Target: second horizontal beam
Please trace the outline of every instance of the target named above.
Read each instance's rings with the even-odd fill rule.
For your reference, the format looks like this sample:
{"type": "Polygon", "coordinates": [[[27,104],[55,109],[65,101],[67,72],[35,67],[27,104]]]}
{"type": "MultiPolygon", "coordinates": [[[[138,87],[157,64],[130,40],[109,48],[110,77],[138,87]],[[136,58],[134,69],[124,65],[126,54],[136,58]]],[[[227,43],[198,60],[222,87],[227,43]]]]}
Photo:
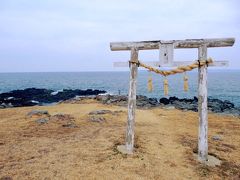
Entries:
{"type": "MultiPolygon", "coordinates": [[[[171,64],[162,66],[160,64],[160,62],[156,61],[149,61],[147,62],[142,62],[145,64],[152,66],[159,67],[174,67],[190,65],[194,63],[194,61],[175,61],[171,64]]],[[[209,64],[209,66],[224,67],[225,67],[229,65],[229,62],[227,61],[213,61],[213,63],[209,64]]],[[[114,67],[129,67],[129,62],[114,62],[114,67]]]]}

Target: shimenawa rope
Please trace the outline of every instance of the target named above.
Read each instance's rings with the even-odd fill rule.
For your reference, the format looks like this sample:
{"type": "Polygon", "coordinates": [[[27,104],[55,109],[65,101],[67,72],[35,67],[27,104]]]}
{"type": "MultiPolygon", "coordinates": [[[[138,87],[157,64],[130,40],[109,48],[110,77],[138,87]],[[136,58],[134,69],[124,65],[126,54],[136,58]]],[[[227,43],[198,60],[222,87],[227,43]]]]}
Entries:
{"type": "Polygon", "coordinates": [[[213,62],[214,61],[210,58],[206,60],[199,60],[194,63],[190,65],[182,66],[180,66],[175,69],[167,71],[165,71],[154,68],[139,61],[135,62],[136,61],[129,61],[129,63],[134,63],[149,70],[150,71],[154,72],[158,74],[160,74],[164,76],[173,75],[178,73],[182,73],[186,71],[190,71],[194,69],[199,67],[200,66],[207,65],[213,62]]]}
{"type": "MultiPolygon", "coordinates": [[[[190,71],[201,66],[206,65],[207,65],[213,62],[214,61],[210,58],[206,60],[199,60],[194,63],[190,65],[182,66],[180,66],[175,69],[167,71],[165,71],[154,68],[139,61],[135,62],[136,61],[129,61],[129,63],[134,63],[149,70],[151,73],[151,71],[161,75],[165,76],[164,83],[164,94],[167,95],[168,95],[168,81],[166,77],[166,76],[173,75],[178,73],[182,73],[184,72],[184,91],[188,91],[188,76],[186,75],[186,71],[190,71]]],[[[152,92],[153,88],[152,81],[152,76],[149,76],[148,83],[148,91],[151,92],[152,92]]]]}

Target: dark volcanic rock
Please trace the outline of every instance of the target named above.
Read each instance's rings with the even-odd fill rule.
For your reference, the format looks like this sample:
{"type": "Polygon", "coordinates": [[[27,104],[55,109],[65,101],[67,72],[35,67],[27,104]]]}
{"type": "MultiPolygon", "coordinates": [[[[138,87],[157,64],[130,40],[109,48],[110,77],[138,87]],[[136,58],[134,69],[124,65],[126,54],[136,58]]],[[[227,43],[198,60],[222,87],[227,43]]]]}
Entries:
{"type": "MultiPolygon", "coordinates": [[[[97,97],[96,95],[96,100],[97,100],[105,104],[111,104],[123,106],[127,106],[128,98],[127,96],[121,95],[98,95],[97,97]]],[[[159,105],[157,98],[149,98],[145,96],[139,95],[138,94],[136,101],[136,105],[139,107],[144,108],[155,107],[159,105]]]]}
{"type": "MultiPolygon", "coordinates": [[[[198,99],[199,98],[195,97],[192,99],[187,99],[185,98],[181,99],[174,96],[175,97],[170,97],[169,99],[165,98],[161,98],[159,102],[165,105],[171,105],[178,109],[185,110],[191,110],[197,112],[198,110],[198,99]]],[[[227,114],[240,115],[240,108],[236,108],[234,105],[234,104],[227,100],[223,101],[222,100],[209,98],[208,101],[208,110],[209,110],[216,113],[222,113],[227,114]]]]}
{"type": "MultiPolygon", "coordinates": [[[[170,99],[165,98],[161,98],[160,100],[160,104],[161,103],[165,105],[169,104],[170,103],[170,99]]],[[[171,98],[171,97],[170,96],[170,98],[171,98]]]]}
{"type": "Polygon", "coordinates": [[[96,95],[96,100],[97,100],[104,104],[114,104],[123,106],[127,105],[127,100],[128,100],[127,96],[121,95],[98,95],[97,97],[96,95]]]}
{"type": "MultiPolygon", "coordinates": [[[[178,109],[185,110],[189,110],[197,112],[198,110],[198,99],[199,98],[195,97],[191,99],[174,97],[165,98],[165,97],[161,98],[159,101],[155,98],[149,98],[145,96],[139,95],[137,95],[136,103],[137,107],[141,108],[145,108],[156,107],[161,105],[165,105],[174,107],[178,109]]],[[[223,101],[222,100],[209,98],[208,101],[208,109],[213,112],[218,113],[231,114],[239,116],[240,114],[240,108],[235,107],[234,104],[227,100],[223,101]]],[[[99,95],[94,98],[105,104],[111,104],[123,106],[127,106],[128,98],[127,96],[121,95],[99,95]]]]}
{"type": "MultiPolygon", "coordinates": [[[[176,97],[174,95],[173,97],[169,97],[169,102],[171,103],[175,101],[176,101],[180,100],[176,97]]],[[[160,100],[161,102],[161,99],[168,99],[166,98],[161,98],[160,100]]]]}
{"type": "MultiPolygon", "coordinates": [[[[98,95],[101,94],[106,93],[106,91],[95,90],[89,89],[85,90],[81,90],[75,89],[77,90],[66,89],[59,91],[54,92],[53,90],[43,89],[30,88],[23,90],[16,90],[6,93],[0,94],[0,109],[4,108],[13,107],[29,106],[40,105],[44,105],[50,103],[54,103],[68,100],[71,101],[75,98],[81,96],[86,96],[84,97],[90,96],[94,98],[102,103],[107,104],[112,104],[126,107],[128,103],[128,96],[124,95],[98,95]]],[[[174,97],[165,98],[161,98],[158,102],[158,99],[154,98],[149,98],[145,96],[139,95],[136,98],[136,104],[138,108],[148,108],[166,105],[171,106],[183,110],[187,110],[198,111],[198,99],[199,98],[195,97],[191,99],[174,97]]],[[[240,108],[234,106],[234,104],[227,100],[223,101],[218,99],[208,98],[208,110],[217,113],[232,114],[240,117],[240,108]]]]}
{"type": "Polygon", "coordinates": [[[151,107],[155,107],[159,105],[159,103],[157,99],[155,98],[149,98],[145,96],[138,95],[137,97],[137,101],[136,103],[138,107],[146,108],[151,107]]]}
{"type": "Polygon", "coordinates": [[[0,108],[12,107],[31,106],[38,105],[42,105],[48,103],[53,103],[66,100],[73,98],[77,96],[86,96],[97,95],[102,93],[106,93],[106,91],[94,90],[90,89],[84,90],[75,89],[77,90],[65,89],[64,90],[57,92],[52,91],[54,90],[43,89],[31,88],[27,88],[29,89],[20,90],[16,90],[6,93],[4,93],[0,94],[0,108]]]}
{"type": "Polygon", "coordinates": [[[158,98],[150,98],[148,99],[149,101],[148,100],[149,104],[153,105],[151,106],[155,106],[159,105],[159,103],[157,99],[158,98]]]}

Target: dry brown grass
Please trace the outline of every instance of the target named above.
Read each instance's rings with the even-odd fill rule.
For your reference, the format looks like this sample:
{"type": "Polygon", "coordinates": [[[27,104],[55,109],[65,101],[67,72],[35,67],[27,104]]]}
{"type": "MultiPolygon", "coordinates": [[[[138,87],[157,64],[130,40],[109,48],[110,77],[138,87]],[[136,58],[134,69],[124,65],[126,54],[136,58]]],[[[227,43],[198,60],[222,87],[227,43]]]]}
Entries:
{"type": "Polygon", "coordinates": [[[168,110],[157,108],[149,110],[137,110],[136,125],[136,136],[135,153],[132,155],[122,155],[116,150],[116,146],[124,143],[126,120],[126,108],[100,104],[92,100],[88,100],[81,103],[71,104],[60,104],[55,106],[43,107],[36,107],[4,109],[0,110],[0,177],[10,177],[14,179],[223,179],[227,179],[240,178],[240,119],[229,116],[222,116],[214,114],[209,114],[209,152],[223,161],[221,166],[213,168],[203,166],[194,159],[193,151],[196,151],[198,126],[198,118],[197,113],[191,112],[184,112],[177,110],[168,110]],[[70,114],[74,119],[74,123],[78,126],[75,128],[69,128],[63,127],[64,121],[50,120],[49,123],[40,125],[35,122],[36,117],[29,118],[25,115],[30,111],[36,109],[48,110],[51,115],[58,113],[70,114]],[[100,109],[119,110],[124,111],[114,114],[100,115],[106,119],[103,123],[91,122],[88,113],[91,111],[100,109]],[[211,137],[217,134],[222,137],[222,141],[213,141],[211,137]]]}

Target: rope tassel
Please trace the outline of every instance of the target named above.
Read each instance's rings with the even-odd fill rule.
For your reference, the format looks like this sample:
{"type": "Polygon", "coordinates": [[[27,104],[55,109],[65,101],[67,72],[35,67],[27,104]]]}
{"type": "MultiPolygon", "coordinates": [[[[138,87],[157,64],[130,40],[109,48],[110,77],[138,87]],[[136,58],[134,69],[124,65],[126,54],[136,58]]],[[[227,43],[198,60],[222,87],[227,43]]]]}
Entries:
{"type": "Polygon", "coordinates": [[[184,91],[187,92],[189,88],[188,83],[188,75],[187,77],[186,73],[184,73],[184,79],[183,77],[184,81],[184,91]]]}
{"type": "Polygon", "coordinates": [[[152,92],[153,90],[153,82],[151,74],[149,74],[148,83],[148,92],[152,92]]]}
{"type": "Polygon", "coordinates": [[[168,81],[166,77],[164,80],[164,95],[167,96],[168,94],[168,81]]]}

